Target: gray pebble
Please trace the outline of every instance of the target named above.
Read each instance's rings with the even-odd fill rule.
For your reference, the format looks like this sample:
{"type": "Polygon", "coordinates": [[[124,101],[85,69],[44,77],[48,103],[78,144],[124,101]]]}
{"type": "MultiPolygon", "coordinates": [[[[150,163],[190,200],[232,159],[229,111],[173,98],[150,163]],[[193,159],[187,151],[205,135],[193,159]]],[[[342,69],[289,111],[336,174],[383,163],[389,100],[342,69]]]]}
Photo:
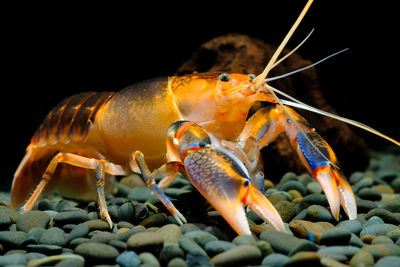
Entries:
{"type": "Polygon", "coordinates": [[[26,249],[31,252],[37,252],[42,253],[46,255],[56,255],[61,253],[63,249],[61,246],[51,245],[40,244],[36,245],[35,244],[31,244],[26,246],[26,249]]]}
{"type": "Polygon", "coordinates": [[[42,228],[46,228],[50,220],[50,216],[46,213],[42,211],[34,210],[23,213],[21,216],[19,216],[16,222],[17,229],[20,231],[23,231],[27,233],[33,228],[37,227],[42,228]]]}
{"type": "Polygon", "coordinates": [[[63,230],[57,227],[54,227],[47,229],[41,236],[38,243],[43,244],[60,246],[65,246],[66,241],[65,234],[63,230]]]}
{"type": "Polygon", "coordinates": [[[310,220],[315,222],[322,221],[334,222],[335,220],[332,216],[330,211],[325,207],[318,205],[313,205],[307,208],[307,218],[310,220]]]}
{"type": "Polygon", "coordinates": [[[6,248],[14,248],[18,247],[20,243],[24,241],[28,236],[27,233],[26,233],[22,231],[0,231],[0,244],[1,244],[6,248]]]}
{"type": "Polygon", "coordinates": [[[339,227],[343,229],[345,229],[357,235],[361,232],[362,228],[362,226],[360,222],[356,220],[346,220],[338,223],[337,227],[339,227]]]}
{"type": "Polygon", "coordinates": [[[87,236],[89,232],[89,228],[87,224],[85,223],[81,223],[77,225],[71,230],[71,231],[68,236],[66,240],[66,243],[68,243],[72,241],[72,240],[76,238],[85,237],[87,236]]]}
{"type": "Polygon", "coordinates": [[[261,264],[273,267],[282,267],[289,261],[289,257],[283,254],[278,253],[274,253],[267,256],[263,259],[261,264]]]}
{"type": "MultiPolygon", "coordinates": [[[[179,240],[179,244],[182,248],[182,249],[188,253],[195,253],[197,252],[207,255],[207,254],[201,246],[193,240],[183,236],[179,240]]],[[[211,241],[206,244],[206,245],[209,243],[214,242],[216,241],[211,241]]]]}
{"type": "Polygon", "coordinates": [[[159,257],[160,262],[164,265],[166,265],[168,262],[174,258],[178,257],[183,258],[185,257],[184,251],[181,249],[177,243],[164,243],[164,245],[160,252],[159,257]]]}
{"type": "Polygon", "coordinates": [[[181,258],[176,258],[172,259],[168,264],[167,267],[187,267],[186,261],[181,258]]]}
{"type": "Polygon", "coordinates": [[[213,264],[207,256],[199,252],[191,252],[186,255],[186,264],[189,266],[200,266],[204,267],[209,266],[213,266],[213,264]]]}
{"type": "Polygon", "coordinates": [[[394,267],[400,267],[400,257],[398,256],[387,256],[382,258],[381,258],[376,262],[375,266],[378,267],[389,267],[387,266],[394,267]]]}
{"type": "Polygon", "coordinates": [[[15,265],[24,265],[28,262],[27,261],[24,254],[20,253],[13,253],[8,255],[2,256],[0,256],[0,266],[15,265]]]}
{"type": "Polygon", "coordinates": [[[120,220],[124,221],[131,222],[135,220],[135,208],[132,204],[131,202],[127,202],[123,204],[118,208],[118,221],[120,220]]]}
{"type": "Polygon", "coordinates": [[[5,214],[0,214],[0,230],[6,230],[12,223],[11,217],[9,215],[5,214]]]}
{"type": "Polygon", "coordinates": [[[157,258],[151,253],[147,252],[144,252],[138,255],[140,260],[141,260],[142,264],[150,264],[154,267],[160,267],[160,264],[157,258]]]}
{"type": "Polygon", "coordinates": [[[126,251],[122,253],[116,258],[116,263],[120,265],[122,267],[138,267],[142,262],[137,254],[133,251],[126,251]]]}
{"type": "Polygon", "coordinates": [[[156,250],[161,247],[164,241],[162,236],[158,233],[154,232],[141,232],[134,234],[128,239],[127,244],[129,248],[134,250],[137,251],[151,251],[156,250]]]}
{"type": "Polygon", "coordinates": [[[290,256],[294,255],[298,252],[303,251],[307,251],[314,252],[318,250],[319,248],[319,246],[314,243],[307,240],[302,240],[302,242],[291,250],[288,254],[288,256],[290,256]]]}
{"type": "Polygon", "coordinates": [[[242,245],[253,245],[256,241],[255,237],[254,237],[251,235],[247,235],[243,234],[245,235],[240,235],[236,237],[232,240],[232,243],[237,246],[242,245]]]}
{"type": "Polygon", "coordinates": [[[201,230],[197,225],[190,223],[186,223],[180,226],[182,234],[183,235],[187,233],[188,232],[192,231],[196,231],[201,230]]]}
{"type": "Polygon", "coordinates": [[[397,229],[393,230],[387,233],[386,236],[390,238],[395,242],[398,240],[399,240],[400,236],[400,229],[397,229]]]}
{"type": "Polygon", "coordinates": [[[260,239],[263,240],[267,241],[271,246],[275,252],[282,253],[287,255],[290,251],[302,243],[302,239],[293,236],[286,233],[284,233],[276,231],[265,231],[260,234],[260,239]]]}
{"type": "Polygon", "coordinates": [[[27,261],[28,262],[33,259],[40,259],[48,256],[44,255],[46,254],[35,252],[28,252],[30,253],[26,253],[25,256],[25,257],[27,261]]]}
{"type": "Polygon", "coordinates": [[[394,244],[390,244],[386,243],[387,244],[379,244],[367,245],[362,248],[362,250],[366,251],[372,254],[373,255],[375,260],[376,260],[382,257],[389,256],[387,255],[394,256],[400,256],[400,247],[394,244]]]}
{"type": "Polygon", "coordinates": [[[381,200],[382,196],[382,194],[370,188],[364,188],[360,190],[359,190],[357,194],[359,197],[366,200],[377,201],[381,200]]]}
{"type": "Polygon", "coordinates": [[[17,218],[21,215],[16,211],[5,206],[0,206],[0,214],[5,214],[9,216],[11,218],[12,222],[12,223],[16,223],[17,218]]]}
{"type": "Polygon", "coordinates": [[[189,232],[184,235],[183,236],[190,239],[194,241],[204,248],[205,246],[208,242],[217,240],[217,238],[211,234],[207,232],[203,231],[199,230],[201,231],[193,231],[189,232]]]}
{"type": "Polygon", "coordinates": [[[89,219],[88,216],[87,212],[86,212],[78,210],[76,211],[71,211],[61,212],[57,214],[54,218],[54,220],[57,225],[74,224],[78,224],[86,221],[89,219]]]}
{"type": "Polygon", "coordinates": [[[136,187],[131,190],[127,197],[129,200],[133,200],[141,202],[146,202],[153,194],[153,193],[150,188],[146,187],[136,187]]]}
{"type": "Polygon", "coordinates": [[[204,249],[210,257],[228,250],[236,246],[234,244],[230,242],[218,240],[214,240],[216,241],[211,241],[206,244],[204,249]]]}
{"type": "Polygon", "coordinates": [[[257,264],[261,260],[262,256],[261,252],[256,246],[250,245],[241,245],[230,249],[215,256],[211,259],[212,263],[218,266],[246,265],[257,264]]]}
{"type": "Polygon", "coordinates": [[[55,267],[72,267],[70,266],[77,267],[83,267],[85,266],[85,262],[83,260],[77,259],[65,259],[67,260],[63,260],[56,264],[55,267]]]}
{"type": "Polygon", "coordinates": [[[308,183],[306,187],[308,191],[308,192],[312,193],[316,193],[318,194],[322,193],[323,190],[321,186],[318,182],[314,181],[309,183],[308,183]]]}
{"type": "Polygon", "coordinates": [[[318,251],[318,253],[327,254],[333,254],[344,255],[348,257],[351,257],[361,249],[359,247],[349,246],[330,246],[328,247],[321,247],[318,251]]]}
{"type": "Polygon", "coordinates": [[[352,233],[351,232],[351,237],[348,243],[351,246],[360,247],[360,248],[364,246],[365,245],[360,238],[356,235],[352,233]]]}
{"type": "Polygon", "coordinates": [[[119,256],[119,254],[118,250],[111,246],[106,244],[91,242],[87,242],[89,243],[84,243],[79,245],[74,249],[74,253],[78,254],[82,256],[87,260],[90,262],[97,263],[113,263],[115,259],[119,256]]]}
{"type": "Polygon", "coordinates": [[[307,190],[304,186],[303,184],[296,180],[292,180],[285,182],[279,189],[286,192],[292,189],[297,190],[303,196],[307,195],[307,190]]]}
{"type": "Polygon", "coordinates": [[[320,244],[323,245],[347,245],[351,237],[351,232],[345,229],[339,227],[335,227],[335,228],[330,229],[323,232],[320,239],[320,244]]]}
{"type": "Polygon", "coordinates": [[[374,224],[376,225],[372,225],[365,227],[363,227],[363,229],[360,233],[360,237],[361,237],[365,235],[377,235],[375,236],[381,235],[385,235],[389,233],[390,231],[398,229],[398,227],[394,225],[390,224],[374,224]]]}
{"type": "Polygon", "coordinates": [[[305,196],[304,196],[302,200],[301,201],[302,203],[306,203],[310,205],[316,205],[325,206],[329,206],[329,204],[325,195],[323,194],[310,194],[305,196]]]}

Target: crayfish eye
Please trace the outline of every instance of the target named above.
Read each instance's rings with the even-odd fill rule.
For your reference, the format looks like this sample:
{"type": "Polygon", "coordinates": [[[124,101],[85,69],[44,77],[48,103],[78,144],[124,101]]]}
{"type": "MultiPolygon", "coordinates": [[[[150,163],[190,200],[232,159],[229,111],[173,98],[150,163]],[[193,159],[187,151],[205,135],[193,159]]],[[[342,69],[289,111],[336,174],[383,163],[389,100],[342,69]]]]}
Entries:
{"type": "Polygon", "coordinates": [[[252,80],[256,78],[257,77],[253,74],[248,74],[249,78],[252,80]]]}
{"type": "Polygon", "coordinates": [[[228,82],[230,79],[230,75],[227,73],[223,73],[219,76],[219,80],[224,82],[228,82]]]}
{"type": "Polygon", "coordinates": [[[245,187],[248,187],[250,183],[250,181],[249,180],[245,180],[243,184],[245,187]]]}

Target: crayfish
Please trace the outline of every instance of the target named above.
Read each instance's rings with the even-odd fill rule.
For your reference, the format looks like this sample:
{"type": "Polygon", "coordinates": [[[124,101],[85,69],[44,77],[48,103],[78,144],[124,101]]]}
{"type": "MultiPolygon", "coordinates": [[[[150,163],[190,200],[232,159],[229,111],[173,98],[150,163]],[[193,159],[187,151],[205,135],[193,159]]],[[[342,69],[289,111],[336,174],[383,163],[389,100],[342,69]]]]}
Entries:
{"type": "MultiPolygon", "coordinates": [[[[118,92],[86,92],[69,97],[57,105],[47,116],[34,135],[23,159],[15,173],[12,188],[12,204],[16,207],[23,205],[25,211],[31,209],[43,191],[57,190],[61,194],[87,200],[98,199],[102,217],[112,226],[105,199],[105,191],[110,189],[113,175],[126,175],[132,172],[141,173],[146,183],[179,223],[187,222],[160,188],[168,185],[178,172],[183,173],[238,234],[251,234],[243,207],[247,205],[266,221],[280,231],[284,231],[284,226],[279,214],[262,192],[264,188],[264,174],[258,151],[272,142],[282,132],[286,133],[293,147],[308,170],[321,185],[327,197],[332,215],[338,221],[341,205],[350,219],[355,219],[357,215],[355,198],[332,149],[308,122],[288,105],[329,115],[376,133],[373,129],[359,123],[325,113],[298,101],[281,100],[275,95],[280,91],[267,84],[266,79],[270,70],[278,63],[277,59],[311,4],[310,0],[269,62],[261,75],[230,73],[197,73],[177,77],[157,78],[131,85],[118,92]],[[249,109],[258,101],[271,102],[273,106],[260,109],[247,120],[249,109]],[[156,168],[165,178],[157,185],[150,172],[156,168]]],[[[399,143],[379,133],[386,139],[399,143]]]]}

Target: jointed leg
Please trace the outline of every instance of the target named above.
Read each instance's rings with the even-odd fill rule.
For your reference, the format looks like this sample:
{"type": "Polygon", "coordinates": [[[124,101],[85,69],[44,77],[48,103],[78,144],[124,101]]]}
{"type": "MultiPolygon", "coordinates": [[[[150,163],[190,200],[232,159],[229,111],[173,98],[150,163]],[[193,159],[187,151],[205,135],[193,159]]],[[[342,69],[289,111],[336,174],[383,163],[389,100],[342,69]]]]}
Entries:
{"type": "MultiPolygon", "coordinates": [[[[170,212],[180,225],[181,224],[186,223],[186,219],[184,217],[176,208],[173,204],[157,185],[155,181],[151,176],[151,173],[144,159],[143,154],[139,151],[137,151],[132,154],[130,161],[135,161],[139,167],[143,178],[146,184],[170,212]]],[[[176,172],[178,172],[180,168],[178,162],[176,165],[176,172]]]]}
{"type": "Polygon", "coordinates": [[[108,223],[112,226],[112,222],[108,213],[104,193],[104,180],[105,172],[114,175],[122,175],[127,174],[121,166],[113,164],[104,160],[101,160],[93,158],[89,158],[70,153],[65,153],[61,152],[56,155],[53,158],[50,162],[43,175],[41,180],[31,196],[24,206],[23,209],[26,211],[31,210],[33,206],[44,189],[53,176],[57,166],[59,163],[63,163],[78,167],[89,169],[97,169],[96,180],[98,195],[99,199],[98,199],[101,212],[102,216],[106,219],[108,223]]]}

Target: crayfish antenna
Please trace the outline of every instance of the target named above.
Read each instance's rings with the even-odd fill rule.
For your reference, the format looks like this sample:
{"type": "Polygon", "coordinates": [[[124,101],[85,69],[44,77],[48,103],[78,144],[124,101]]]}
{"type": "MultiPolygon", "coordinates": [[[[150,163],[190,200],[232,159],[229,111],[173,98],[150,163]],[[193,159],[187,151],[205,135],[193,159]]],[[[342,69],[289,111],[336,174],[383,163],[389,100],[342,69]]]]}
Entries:
{"type": "Polygon", "coordinates": [[[324,111],[304,103],[294,98],[275,88],[271,87],[274,91],[292,100],[293,101],[285,100],[281,99],[280,101],[285,105],[294,107],[309,111],[338,120],[357,127],[376,135],[395,144],[395,145],[400,146],[400,142],[378,131],[371,127],[360,122],[343,117],[324,111]]]}
{"type": "Polygon", "coordinates": [[[277,60],[280,54],[295,31],[307,12],[313,1],[314,0],[308,0],[307,4],[305,6],[297,19],[283,40],[276,50],[265,68],[261,74],[255,78],[256,82],[254,87],[256,90],[263,84],[264,80],[267,76],[271,69],[274,67],[277,60]]]}

